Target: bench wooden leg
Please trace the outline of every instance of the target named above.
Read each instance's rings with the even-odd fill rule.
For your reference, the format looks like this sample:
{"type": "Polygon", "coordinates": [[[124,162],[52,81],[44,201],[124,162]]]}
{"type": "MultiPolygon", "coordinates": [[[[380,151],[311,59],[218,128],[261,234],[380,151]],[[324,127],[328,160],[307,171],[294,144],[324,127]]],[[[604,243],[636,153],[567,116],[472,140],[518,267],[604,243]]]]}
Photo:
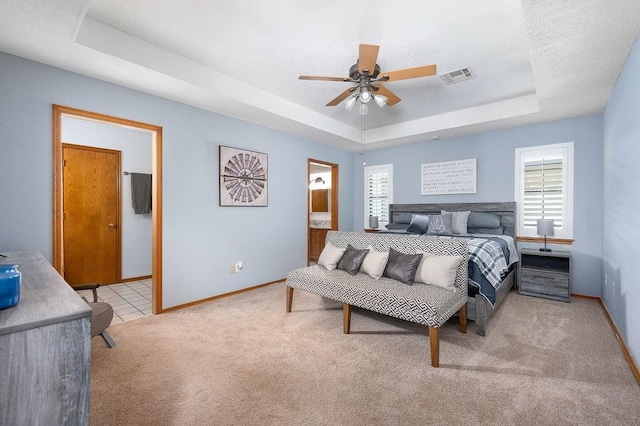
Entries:
{"type": "Polygon", "coordinates": [[[343,332],[344,334],[348,334],[350,333],[351,311],[351,305],[347,304],[348,303],[343,303],[343,332]]]}
{"type": "Polygon", "coordinates": [[[459,313],[459,328],[460,332],[465,333],[466,333],[467,329],[467,304],[466,304],[460,308],[459,313]]]}
{"type": "Polygon", "coordinates": [[[431,362],[433,367],[439,367],[439,328],[431,326],[429,326],[430,349],[431,353],[431,362]]]}
{"type": "Polygon", "coordinates": [[[286,311],[287,313],[291,312],[292,306],[293,291],[293,287],[286,286],[286,311]]]}

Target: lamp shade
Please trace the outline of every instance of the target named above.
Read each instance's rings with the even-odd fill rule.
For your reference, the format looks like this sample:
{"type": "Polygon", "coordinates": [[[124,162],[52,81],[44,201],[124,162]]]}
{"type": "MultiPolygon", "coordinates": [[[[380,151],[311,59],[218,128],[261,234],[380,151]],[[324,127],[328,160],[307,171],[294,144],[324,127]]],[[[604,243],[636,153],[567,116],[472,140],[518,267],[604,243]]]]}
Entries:
{"type": "Polygon", "coordinates": [[[378,220],[378,216],[369,216],[369,228],[373,229],[377,229],[379,225],[378,220]]]}
{"type": "Polygon", "coordinates": [[[374,100],[379,107],[381,108],[385,106],[388,99],[386,96],[378,94],[374,96],[374,100]]]}
{"type": "Polygon", "coordinates": [[[354,106],[356,102],[356,98],[352,96],[345,102],[345,108],[350,111],[354,106]]]}
{"type": "Polygon", "coordinates": [[[554,220],[552,219],[538,219],[537,222],[537,234],[546,236],[550,235],[554,235],[554,220]]]}

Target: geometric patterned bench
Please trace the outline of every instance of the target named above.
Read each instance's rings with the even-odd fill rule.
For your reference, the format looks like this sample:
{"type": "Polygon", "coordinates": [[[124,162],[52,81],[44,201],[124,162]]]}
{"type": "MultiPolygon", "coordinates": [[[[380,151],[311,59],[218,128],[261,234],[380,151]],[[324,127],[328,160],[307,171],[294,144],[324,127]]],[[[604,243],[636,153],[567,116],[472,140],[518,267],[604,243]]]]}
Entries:
{"type": "Polygon", "coordinates": [[[456,272],[456,290],[452,291],[437,286],[422,284],[407,285],[386,277],[376,280],[364,273],[360,272],[353,276],[344,271],[336,269],[330,271],[318,264],[292,271],[287,275],[286,311],[291,312],[294,287],[302,290],[343,303],[343,333],[350,333],[351,305],[405,320],[429,326],[429,331],[432,366],[439,367],[439,328],[450,318],[458,312],[460,319],[460,331],[466,333],[467,273],[467,244],[465,240],[428,238],[399,235],[329,231],[326,240],[338,247],[346,248],[348,244],[361,250],[371,245],[380,252],[393,248],[399,252],[411,254],[420,251],[437,255],[454,255],[464,257],[456,272]]]}

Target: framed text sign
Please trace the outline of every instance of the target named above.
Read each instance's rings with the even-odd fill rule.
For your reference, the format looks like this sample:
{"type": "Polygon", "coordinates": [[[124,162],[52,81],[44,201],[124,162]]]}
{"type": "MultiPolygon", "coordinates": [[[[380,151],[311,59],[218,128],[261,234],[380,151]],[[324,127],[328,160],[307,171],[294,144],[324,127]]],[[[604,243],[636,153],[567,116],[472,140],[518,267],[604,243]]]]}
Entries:
{"type": "Polygon", "coordinates": [[[424,164],[421,165],[421,195],[459,194],[470,193],[476,193],[477,189],[476,184],[476,158],[470,159],[424,164]]]}

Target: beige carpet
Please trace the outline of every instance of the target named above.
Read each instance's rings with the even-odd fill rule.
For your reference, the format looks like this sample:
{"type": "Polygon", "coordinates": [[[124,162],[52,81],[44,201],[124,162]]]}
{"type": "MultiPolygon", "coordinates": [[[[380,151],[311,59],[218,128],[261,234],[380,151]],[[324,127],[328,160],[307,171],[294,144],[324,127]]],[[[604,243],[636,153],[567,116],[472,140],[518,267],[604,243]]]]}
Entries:
{"type": "Polygon", "coordinates": [[[292,313],[285,314],[285,285],[281,283],[183,310],[114,325],[109,329],[118,346],[108,350],[99,337],[92,340],[91,425],[416,425],[421,424],[454,425],[462,424],[495,425],[640,425],[640,389],[597,302],[574,298],[570,304],[517,295],[514,291],[489,321],[487,337],[479,337],[472,321],[466,334],[459,333],[455,320],[441,329],[440,369],[430,367],[429,344],[425,327],[360,310],[354,310],[351,335],[342,335],[341,305],[296,289],[292,313]]]}

